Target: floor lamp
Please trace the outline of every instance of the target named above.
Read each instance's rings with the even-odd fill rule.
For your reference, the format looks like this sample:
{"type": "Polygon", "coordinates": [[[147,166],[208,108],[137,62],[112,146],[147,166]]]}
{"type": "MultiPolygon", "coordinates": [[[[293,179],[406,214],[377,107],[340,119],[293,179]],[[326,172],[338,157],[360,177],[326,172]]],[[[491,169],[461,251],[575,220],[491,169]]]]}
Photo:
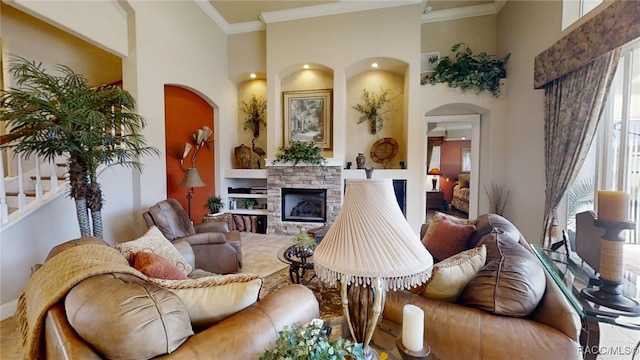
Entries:
{"type": "Polygon", "coordinates": [[[178,186],[181,188],[190,188],[187,194],[188,206],[188,216],[191,221],[191,201],[193,192],[195,187],[203,187],[206,185],[203,181],[200,176],[197,168],[187,168],[184,176],[182,180],[178,186]]]}
{"type": "Polygon", "coordinates": [[[340,283],[343,312],[354,340],[363,344],[365,359],[378,358],[369,345],[375,329],[380,319],[387,289],[409,289],[430,279],[433,262],[432,257],[404,217],[398,206],[391,179],[347,179],[344,202],[338,215],[314,253],[314,263],[315,271],[319,279],[331,285],[340,283]]]}

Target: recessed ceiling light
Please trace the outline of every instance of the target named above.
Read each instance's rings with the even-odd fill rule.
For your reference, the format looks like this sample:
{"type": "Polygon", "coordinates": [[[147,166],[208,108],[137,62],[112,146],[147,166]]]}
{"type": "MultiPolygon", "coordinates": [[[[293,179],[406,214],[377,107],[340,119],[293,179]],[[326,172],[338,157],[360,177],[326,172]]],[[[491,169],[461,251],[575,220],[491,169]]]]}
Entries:
{"type": "Polygon", "coordinates": [[[303,67],[304,69],[308,69],[311,67],[307,64],[304,64],[303,67]]]}
{"type": "Polygon", "coordinates": [[[255,73],[251,73],[250,76],[250,78],[255,79],[256,78],[256,74],[255,73]]]}
{"type": "Polygon", "coordinates": [[[461,137],[461,140],[466,140],[466,137],[461,137]]]}
{"type": "Polygon", "coordinates": [[[378,63],[375,63],[375,62],[371,64],[371,67],[374,68],[378,68],[379,64],[378,66],[378,63]]]}

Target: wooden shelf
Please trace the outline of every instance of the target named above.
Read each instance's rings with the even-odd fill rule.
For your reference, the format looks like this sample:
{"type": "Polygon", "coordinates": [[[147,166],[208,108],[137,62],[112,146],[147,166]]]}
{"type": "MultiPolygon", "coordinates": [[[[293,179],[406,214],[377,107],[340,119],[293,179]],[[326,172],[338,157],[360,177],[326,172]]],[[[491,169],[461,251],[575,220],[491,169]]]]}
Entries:
{"type": "Polygon", "coordinates": [[[247,179],[266,179],[266,169],[225,169],[224,174],[224,178],[247,179]]]}
{"type": "Polygon", "coordinates": [[[232,214],[245,215],[268,215],[268,211],[265,209],[236,209],[232,210],[227,211],[232,214]]]}
{"type": "Polygon", "coordinates": [[[244,193],[229,193],[228,196],[230,198],[235,198],[239,199],[246,198],[261,199],[265,199],[267,198],[267,194],[254,194],[248,193],[250,194],[244,193]]]}

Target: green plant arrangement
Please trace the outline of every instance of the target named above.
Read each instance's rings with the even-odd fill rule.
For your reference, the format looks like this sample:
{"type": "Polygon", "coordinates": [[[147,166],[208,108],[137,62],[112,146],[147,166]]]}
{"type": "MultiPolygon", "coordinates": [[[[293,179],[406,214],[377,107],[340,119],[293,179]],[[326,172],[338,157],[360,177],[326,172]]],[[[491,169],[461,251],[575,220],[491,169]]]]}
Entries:
{"type": "Polygon", "coordinates": [[[340,338],[334,341],[329,341],[327,331],[313,322],[306,326],[301,326],[299,322],[289,326],[285,326],[283,330],[279,332],[278,338],[273,349],[268,350],[259,357],[260,360],[280,360],[284,359],[309,360],[332,360],[353,359],[357,360],[364,359],[362,344],[356,343],[340,338]]]}
{"type": "Polygon", "coordinates": [[[432,74],[421,80],[421,85],[428,84],[434,85],[438,83],[445,83],[454,88],[459,87],[462,91],[473,90],[477,93],[486,90],[490,92],[497,98],[500,93],[500,79],[506,77],[506,71],[505,66],[509,59],[510,53],[501,58],[497,58],[493,55],[489,55],[484,52],[474,54],[471,48],[462,43],[457,43],[452,46],[451,51],[455,53],[455,59],[448,56],[439,58],[435,57],[428,60],[432,63],[438,63],[432,74]]]}
{"type": "Polygon", "coordinates": [[[275,163],[282,162],[290,162],[295,166],[300,162],[316,165],[323,165],[326,163],[326,159],[322,155],[322,150],[313,142],[291,141],[288,147],[280,147],[280,151],[276,156],[273,162],[275,163]]]}
{"type": "Polygon", "coordinates": [[[246,209],[252,209],[257,203],[258,202],[254,199],[250,198],[246,198],[242,200],[242,207],[246,209]]]}
{"type": "Polygon", "coordinates": [[[370,130],[371,134],[375,134],[382,129],[387,113],[396,110],[392,107],[385,106],[390,103],[392,99],[389,98],[391,91],[390,89],[383,89],[381,87],[379,95],[372,91],[370,92],[364,89],[361,98],[362,102],[352,107],[363,115],[357,121],[358,124],[369,120],[370,130]]]}
{"type": "Polygon", "coordinates": [[[219,212],[220,210],[224,209],[225,204],[223,202],[221,197],[219,196],[211,195],[206,199],[205,208],[209,209],[210,213],[214,214],[219,212]]]}
{"type": "Polygon", "coordinates": [[[313,237],[308,233],[303,231],[294,236],[293,241],[296,247],[296,251],[299,257],[308,257],[313,255],[314,249],[317,244],[314,237],[313,237]]]}
{"type": "Polygon", "coordinates": [[[248,130],[253,132],[254,139],[259,137],[260,133],[260,126],[266,126],[265,114],[267,106],[266,100],[262,97],[257,97],[254,95],[252,95],[248,102],[242,101],[240,103],[240,108],[247,116],[244,123],[244,130],[248,130]]]}
{"type": "Polygon", "coordinates": [[[7,121],[8,133],[14,140],[5,146],[26,157],[36,155],[51,162],[58,156],[65,156],[70,197],[74,198],[81,236],[103,237],[101,210],[104,200],[98,178],[98,168],[103,166],[124,165],[142,171],[142,164],[138,159],[143,156],[159,154],[158,150],[147,145],[141,131],[145,125],[143,117],[135,113],[135,100],[128,92],[117,86],[92,87],[84,76],[76,73],[69,67],[62,65],[55,66],[56,75],[49,74],[41,64],[19,57],[13,57],[10,62],[9,71],[16,81],[17,87],[1,92],[0,101],[0,119],[7,121]]]}

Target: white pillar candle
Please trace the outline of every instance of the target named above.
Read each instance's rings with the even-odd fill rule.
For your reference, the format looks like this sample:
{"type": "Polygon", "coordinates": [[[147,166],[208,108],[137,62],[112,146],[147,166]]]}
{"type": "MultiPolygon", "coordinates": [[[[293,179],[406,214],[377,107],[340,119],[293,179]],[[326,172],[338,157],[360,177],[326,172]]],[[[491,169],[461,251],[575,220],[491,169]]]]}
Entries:
{"type": "Polygon", "coordinates": [[[622,222],[629,221],[629,196],[627,193],[619,191],[604,191],[600,190],[598,193],[598,220],[602,220],[616,222],[622,222]]]}
{"type": "Polygon", "coordinates": [[[403,308],[402,344],[409,350],[417,352],[422,350],[423,346],[424,320],[424,311],[415,305],[407,304],[403,308]]]}

